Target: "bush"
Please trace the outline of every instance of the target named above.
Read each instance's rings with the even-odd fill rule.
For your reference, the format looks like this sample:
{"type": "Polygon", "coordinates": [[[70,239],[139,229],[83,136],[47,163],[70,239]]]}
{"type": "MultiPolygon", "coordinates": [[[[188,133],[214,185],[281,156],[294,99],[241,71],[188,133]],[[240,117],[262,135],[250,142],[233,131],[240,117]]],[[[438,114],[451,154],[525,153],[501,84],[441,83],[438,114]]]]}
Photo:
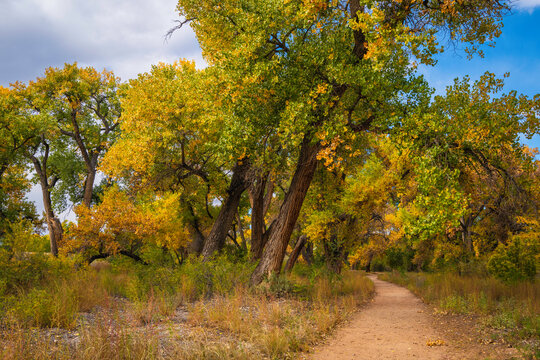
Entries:
{"type": "Polygon", "coordinates": [[[29,255],[21,259],[13,259],[8,252],[0,250],[0,277],[1,281],[0,290],[4,290],[0,294],[13,294],[21,290],[36,286],[51,279],[68,274],[71,270],[71,264],[62,259],[58,259],[50,258],[42,254],[37,254],[29,255]]]}
{"type": "Polygon", "coordinates": [[[494,276],[506,282],[511,282],[523,280],[532,280],[536,274],[536,249],[523,243],[519,238],[513,238],[507,246],[500,244],[498,246],[488,261],[488,271],[494,276]]]}
{"type": "Polygon", "coordinates": [[[50,245],[48,237],[39,235],[34,232],[34,226],[29,220],[20,220],[16,222],[10,223],[7,230],[2,239],[0,239],[0,248],[5,251],[6,251],[12,256],[22,257],[26,252],[36,252],[41,253],[50,251],[50,245]]]}

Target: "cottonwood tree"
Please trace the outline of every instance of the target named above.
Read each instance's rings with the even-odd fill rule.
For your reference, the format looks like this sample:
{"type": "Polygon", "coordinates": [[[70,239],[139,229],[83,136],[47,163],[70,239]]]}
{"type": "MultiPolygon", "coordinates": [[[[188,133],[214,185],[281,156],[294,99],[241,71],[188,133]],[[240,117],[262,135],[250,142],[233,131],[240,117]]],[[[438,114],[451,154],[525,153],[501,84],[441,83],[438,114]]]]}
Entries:
{"type": "Polygon", "coordinates": [[[180,264],[183,259],[183,250],[190,240],[189,232],[179,212],[178,195],[172,195],[156,197],[149,193],[140,193],[134,196],[120,189],[116,184],[106,190],[100,203],[89,208],[82,204],[76,207],[77,224],[72,224],[67,233],[66,244],[61,248],[67,253],[75,253],[80,254],[89,262],[114,255],[120,254],[144,263],[140,253],[144,247],[150,244],[169,250],[176,255],[180,264]]]}
{"type": "MultiPolygon", "coordinates": [[[[502,16],[508,9],[508,1],[480,1],[473,4],[453,1],[325,1],[321,0],[276,2],[258,1],[205,1],[179,0],[178,7],[180,14],[189,20],[209,64],[221,70],[231,85],[231,101],[244,91],[252,92],[253,88],[264,89],[270,94],[268,101],[279,106],[277,116],[262,119],[273,121],[271,133],[279,139],[282,148],[292,149],[289,154],[297,159],[288,189],[271,229],[261,260],[252,277],[251,283],[257,284],[267,275],[280,271],[284,254],[317,165],[317,154],[326,147],[322,142],[329,142],[347,132],[383,132],[399,124],[399,117],[404,115],[404,108],[414,105],[414,94],[425,93],[425,88],[415,76],[414,63],[434,64],[433,55],[443,49],[437,44],[436,34],[447,30],[450,40],[467,42],[472,45],[469,51],[473,54],[477,45],[490,41],[499,34],[502,16]]],[[[257,137],[249,139],[253,145],[262,137],[256,132],[257,137]]]]}
{"type": "Polygon", "coordinates": [[[166,64],[155,65],[150,73],[142,74],[136,79],[132,80],[126,89],[123,101],[122,137],[109,153],[103,167],[106,172],[118,178],[124,177],[140,188],[153,189],[163,192],[179,193],[184,214],[182,218],[186,221],[192,235],[191,251],[208,259],[223,246],[232,224],[236,217],[241,196],[249,185],[250,162],[242,153],[242,149],[223,149],[230,145],[222,140],[224,127],[228,124],[226,108],[220,107],[217,83],[221,80],[210,69],[198,71],[193,62],[181,61],[170,65],[166,64]],[[217,214],[214,208],[218,200],[221,206],[217,214]]]}
{"type": "Polygon", "coordinates": [[[27,161],[23,155],[22,151],[32,139],[34,135],[30,129],[21,123],[19,113],[19,103],[13,91],[8,88],[0,87],[0,237],[3,237],[13,223],[21,219],[36,221],[37,217],[35,206],[24,198],[31,187],[31,182],[27,175],[29,168],[27,161]]]}
{"type": "Polygon", "coordinates": [[[17,110],[21,123],[32,131],[32,137],[25,144],[23,152],[32,163],[42,190],[43,200],[53,256],[58,254],[58,244],[62,238],[63,231],[61,223],[55,214],[54,205],[61,210],[65,207],[66,196],[74,203],[82,202],[86,207],[91,205],[98,162],[114,139],[120,112],[117,96],[119,81],[112,73],[105,71],[100,73],[92,68],[78,68],[76,64],[66,64],[63,69],[47,68],[44,76],[26,84],[17,83],[12,86],[19,105],[17,110]]]}
{"type": "MultiPolygon", "coordinates": [[[[65,192],[71,193],[71,200],[76,203],[80,201],[87,207],[91,206],[98,163],[106,151],[114,141],[118,133],[118,120],[120,116],[120,105],[118,94],[120,83],[118,78],[111,72],[107,71],[99,72],[90,67],[80,68],[75,64],[66,64],[63,69],[53,68],[47,69],[44,77],[38,79],[29,85],[29,89],[33,94],[32,102],[40,112],[47,112],[56,122],[56,127],[63,141],[68,142],[71,151],[75,150],[79,161],[85,167],[72,176],[84,175],[84,183],[62,189],[65,192]]],[[[64,184],[68,183],[65,178],[64,184]]]]}
{"type": "Polygon", "coordinates": [[[531,191],[535,168],[533,156],[520,142],[521,134],[531,136],[539,131],[540,96],[531,98],[512,92],[498,96],[504,82],[487,72],[477,81],[472,84],[468,78],[456,80],[453,86],[448,86],[445,96],[436,96],[431,104],[416,115],[409,117],[403,126],[401,146],[417,159],[414,168],[418,191],[416,198],[406,208],[410,234],[420,239],[432,238],[437,234],[461,233],[462,248],[471,254],[474,246],[473,229],[480,222],[491,223],[491,229],[501,228],[499,236],[492,234],[491,238],[504,242],[509,233],[518,231],[517,224],[511,220],[518,214],[524,214],[534,203],[531,191]],[[493,222],[489,218],[499,218],[493,222]]]}

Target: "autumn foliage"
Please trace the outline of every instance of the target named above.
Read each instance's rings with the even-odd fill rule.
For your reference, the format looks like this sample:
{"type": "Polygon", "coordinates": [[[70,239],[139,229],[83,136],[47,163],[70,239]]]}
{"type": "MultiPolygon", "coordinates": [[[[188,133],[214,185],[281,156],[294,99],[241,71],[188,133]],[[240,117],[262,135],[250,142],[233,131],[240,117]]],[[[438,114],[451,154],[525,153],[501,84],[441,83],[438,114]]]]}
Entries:
{"type": "Polygon", "coordinates": [[[280,273],[286,259],[290,270],[298,258],[307,263],[320,262],[336,273],[345,268],[389,268],[435,270],[461,269],[478,261],[495,276],[508,281],[535,277],[538,261],[539,166],[536,151],[521,144],[521,136],[532,137],[539,132],[540,95],[531,98],[514,92],[503,93],[504,80],[488,72],[475,81],[458,79],[438,96],[418,71],[418,65],[436,66],[435,55],[446,49],[440,35],[446,34],[450,42],[465,44],[468,55],[475,56],[501,33],[503,16],[511,7],[508,1],[309,1],[179,0],[177,10],[195,32],[208,66],[201,70],[188,60],[153,65],[150,71],[122,84],[111,72],[67,64],[62,69],[50,68],[37,80],[0,89],[0,238],[22,219],[39,226],[35,212],[23,197],[31,185],[25,174],[31,171],[42,189],[52,254],[79,254],[87,261],[121,254],[147,264],[158,250],[178,266],[190,255],[209,261],[219,253],[248,254],[255,267],[250,280],[253,286],[280,273]],[[56,214],[73,205],[77,222],[63,225],[56,214]]]}

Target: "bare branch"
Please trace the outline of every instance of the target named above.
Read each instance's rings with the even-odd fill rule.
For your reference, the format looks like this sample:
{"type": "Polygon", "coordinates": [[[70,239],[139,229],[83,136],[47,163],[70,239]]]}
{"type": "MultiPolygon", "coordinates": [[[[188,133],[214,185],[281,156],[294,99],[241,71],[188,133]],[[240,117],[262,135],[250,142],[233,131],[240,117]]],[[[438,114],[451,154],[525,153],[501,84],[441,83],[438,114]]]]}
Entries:
{"type": "Polygon", "coordinates": [[[174,27],[168,30],[164,37],[164,42],[167,42],[172,36],[175,31],[179,30],[186,24],[194,20],[196,20],[196,18],[188,18],[184,20],[174,20],[174,22],[178,24],[174,26],[174,27]]]}

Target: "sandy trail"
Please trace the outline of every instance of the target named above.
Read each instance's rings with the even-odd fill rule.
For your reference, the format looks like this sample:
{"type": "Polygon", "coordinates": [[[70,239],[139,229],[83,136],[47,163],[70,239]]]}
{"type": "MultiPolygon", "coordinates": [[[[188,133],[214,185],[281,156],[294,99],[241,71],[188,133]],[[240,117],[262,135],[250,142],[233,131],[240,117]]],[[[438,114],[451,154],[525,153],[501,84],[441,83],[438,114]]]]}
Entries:
{"type": "Polygon", "coordinates": [[[374,282],[376,289],[376,294],[373,300],[363,309],[344,327],[336,331],[332,340],[327,344],[316,350],[310,359],[317,360],[328,360],[357,359],[361,360],[380,359],[479,359],[489,358],[483,349],[459,346],[451,341],[447,341],[433,325],[434,321],[429,308],[418,298],[405,288],[380,280],[371,274],[370,279],[374,282]],[[435,346],[427,346],[428,342],[435,342],[443,340],[445,345],[435,346]]]}

